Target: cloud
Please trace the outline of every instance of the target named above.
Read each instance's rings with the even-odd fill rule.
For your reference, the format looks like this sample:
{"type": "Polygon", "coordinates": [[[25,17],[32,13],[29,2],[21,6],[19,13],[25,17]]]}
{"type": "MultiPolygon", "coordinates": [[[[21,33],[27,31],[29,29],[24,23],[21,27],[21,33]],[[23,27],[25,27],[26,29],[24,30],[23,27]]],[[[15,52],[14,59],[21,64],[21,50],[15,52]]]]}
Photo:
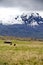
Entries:
{"type": "Polygon", "coordinates": [[[42,12],[43,8],[42,5],[43,7],[43,0],[0,0],[0,6],[5,7],[19,7],[23,10],[41,10],[42,12]]]}

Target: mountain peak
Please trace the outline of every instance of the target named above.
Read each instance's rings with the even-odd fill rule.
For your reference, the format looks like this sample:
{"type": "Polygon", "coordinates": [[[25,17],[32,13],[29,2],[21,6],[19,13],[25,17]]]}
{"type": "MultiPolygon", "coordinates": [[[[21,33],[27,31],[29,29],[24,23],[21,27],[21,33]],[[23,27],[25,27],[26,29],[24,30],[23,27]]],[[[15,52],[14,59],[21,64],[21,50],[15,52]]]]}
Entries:
{"type": "Polygon", "coordinates": [[[31,16],[38,17],[39,15],[39,13],[31,13],[31,16]]]}
{"type": "Polygon", "coordinates": [[[2,24],[7,25],[19,24],[23,24],[33,26],[38,26],[39,24],[43,24],[43,18],[38,14],[40,13],[30,13],[32,14],[27,13],[23,13],[22,15],[13,16],[9,17],[8,21],[7,19],[3,20],[4,19],[0,20],[0,21],[2,24]]]}
{"type": "Polygon", "coordinates": [[[28,25],[28,24],[32,26],[37,26],[42,23],[43,23],[43,18],[38,14],[40,13],[30,13],[32,14],[28,16],[28,14],[24,15],[21,15],[22,21],[24,21],[24,24],[28,25]]]}

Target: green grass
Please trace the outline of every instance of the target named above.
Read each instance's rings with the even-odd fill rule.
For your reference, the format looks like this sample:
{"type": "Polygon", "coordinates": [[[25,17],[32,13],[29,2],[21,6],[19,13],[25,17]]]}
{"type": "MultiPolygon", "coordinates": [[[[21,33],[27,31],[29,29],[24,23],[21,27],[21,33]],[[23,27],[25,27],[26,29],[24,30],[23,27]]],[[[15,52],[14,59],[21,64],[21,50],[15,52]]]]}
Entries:
{"type": "Polygon", "coordinates": [[[18,40],[14,39],[16,40],[10,40],[12,41],[12,45],[8,44],[6,44],[5,45],[4,40],[0,40],[0,65],[43,65],[43,42],[39,41],[24,41],[18,40]],[[14,43],[16,43],[16,46],[14,46],[14,43]]]}

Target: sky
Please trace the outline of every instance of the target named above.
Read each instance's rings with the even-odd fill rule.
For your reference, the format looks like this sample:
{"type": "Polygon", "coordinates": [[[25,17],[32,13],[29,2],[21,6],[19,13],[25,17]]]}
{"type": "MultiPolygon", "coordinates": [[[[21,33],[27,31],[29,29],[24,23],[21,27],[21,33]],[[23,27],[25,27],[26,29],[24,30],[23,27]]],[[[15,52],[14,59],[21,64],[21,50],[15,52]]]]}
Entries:
{"type": "Polygon", "coordinates": [[[0,6],[3,7],[9,7],[20,8],[22,10],[43,10],[43,0],[0,0],[0,6]]]}
{"type": "Polygon", "coordinates": [[[0,0],[0,19],[2,19],[6,18],[6,21],[9,17],[7,16],[11,15],[9,16],[13,15],[11,16],[21,14],[21,12],[28,12],[32,11],[30,12],[36,11],[34,12],[39,12],[39,13],[43,18],[43,0],[0,0]]]}

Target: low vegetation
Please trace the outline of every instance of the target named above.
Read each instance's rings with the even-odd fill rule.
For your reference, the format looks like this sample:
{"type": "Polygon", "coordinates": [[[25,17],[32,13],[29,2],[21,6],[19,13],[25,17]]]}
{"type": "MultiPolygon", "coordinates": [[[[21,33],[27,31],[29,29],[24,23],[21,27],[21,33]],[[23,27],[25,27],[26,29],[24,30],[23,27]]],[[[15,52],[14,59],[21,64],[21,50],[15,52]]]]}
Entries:
{"type": "Polygon", "coordinates": [[[29,41],[23,40],[24,41],[16,39],[12,40],[10,40],[12,43],[12,45],[3,43],[5,42],[5,38],[4,40],[0,40],[0,65],[43,65],[43,41],[37,41],[39,40],[35,41],[34,40],[32,41],[33,40],[29,41]],[[13,45],[16,44],[15,46],[13,45]]]}

